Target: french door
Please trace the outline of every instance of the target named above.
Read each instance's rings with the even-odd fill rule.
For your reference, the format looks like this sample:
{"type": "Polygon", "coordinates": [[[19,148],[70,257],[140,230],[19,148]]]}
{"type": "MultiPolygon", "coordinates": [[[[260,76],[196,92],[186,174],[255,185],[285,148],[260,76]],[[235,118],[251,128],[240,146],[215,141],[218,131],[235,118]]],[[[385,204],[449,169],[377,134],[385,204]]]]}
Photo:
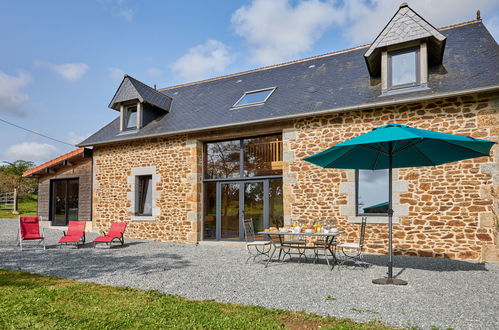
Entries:
{"type": "Polygon", "coordinates": [[[69,220],[78,220],[79,183],[79,179],[58,179],[51,181],[50,208],[50,220],[52,221],[52,225],[66,226],[69,220]]]}
{"type": "Polygon", "coordinates": [[[271,226],[278,226],[282,225],[282,179],[266,179],[262,180],[222,181],[209,183],[205,185],[205,190],[204,239],[229,240],[244,240],[244,228],[243,223],[244,219],[252,219],[255,231],[255,233],[271,226]]]}

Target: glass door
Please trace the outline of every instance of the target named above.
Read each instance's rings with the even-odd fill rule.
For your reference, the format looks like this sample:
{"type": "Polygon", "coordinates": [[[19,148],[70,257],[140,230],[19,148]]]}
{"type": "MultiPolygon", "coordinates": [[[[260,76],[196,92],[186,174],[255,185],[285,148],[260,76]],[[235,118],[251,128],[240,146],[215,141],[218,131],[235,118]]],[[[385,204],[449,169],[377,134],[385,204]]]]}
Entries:
{"type": "Polygon", "coordinates": [[[240,183],[221,183],[219,191],[220,191],[220,208],[219,212],[220,224],[220,239],[240,239],[240,183]]]}
{"type": "MultiPolygon", "coordinates": [[[[263,181],[252,181],[243,183],[244,187],[244,196],[243,221],[246,219],[252,219],[255,233],[262,231],[267,227],[267,223],[264,210],[267,209],[265,201],[265,195],[264,193],[266,186],[263,181]]],[[[259,239],[264,237],[255,236],[259,239]]],[[[244,239],[244,235],[242,238],[244,239]]]]}
{"type": "Polygon", "coordinates": [[[69,220],[78,220],[79,184],[79,179],[70,179],[68,180],[53,180],[52,183],[51,206],[51,216],[52,224],[55,225],[65,226],[69,220]]]}
{"type": "Polygon", "coordinates": [[[67,198],[66,181],[59,180],[61,181],[54,181],[53,184],[52,207],[52,219],[53,225],[62,225],[60,226],[66,225],[66,206],[67,198]]]}

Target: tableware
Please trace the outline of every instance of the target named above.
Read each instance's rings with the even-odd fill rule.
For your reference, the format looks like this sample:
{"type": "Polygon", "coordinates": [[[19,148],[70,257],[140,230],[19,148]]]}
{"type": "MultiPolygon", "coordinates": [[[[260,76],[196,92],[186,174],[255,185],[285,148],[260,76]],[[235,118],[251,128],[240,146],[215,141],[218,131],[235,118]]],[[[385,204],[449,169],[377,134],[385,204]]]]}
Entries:
{"type": "Polygon", "coordinates": [[[313,233],[313,229],[307,229],[306,228],[305,233],[313,233]]]}

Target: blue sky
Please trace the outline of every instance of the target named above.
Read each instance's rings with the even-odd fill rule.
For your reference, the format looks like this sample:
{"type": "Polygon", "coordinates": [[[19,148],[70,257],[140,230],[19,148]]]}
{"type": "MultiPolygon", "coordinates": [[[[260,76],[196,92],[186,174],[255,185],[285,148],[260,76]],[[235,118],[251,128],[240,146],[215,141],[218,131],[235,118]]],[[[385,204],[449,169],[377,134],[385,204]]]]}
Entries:
{"type": "MultiPolygon", "coordinates": [[[[401,0],[321,0],[262,0],[136,1],[128,0],[28,1],[0,1],[0,118],[74,145],[118,116],[116,111],[106,108],[125,73],[158,88],[189,81],[193,81],[343,49],[371,42],[399,7],[401,0]]],[[[499,2],[490,0],[414,0],[407,3],[435,26],[439,27],[474,19],[476,10],[480,9],[486,26],[497,39],[499,35],[499,2]]],[[[71,146],[58,143],[21,130],[0,122],[0,161],[29,160],[40,163],[71,150],[71,146]]]]}

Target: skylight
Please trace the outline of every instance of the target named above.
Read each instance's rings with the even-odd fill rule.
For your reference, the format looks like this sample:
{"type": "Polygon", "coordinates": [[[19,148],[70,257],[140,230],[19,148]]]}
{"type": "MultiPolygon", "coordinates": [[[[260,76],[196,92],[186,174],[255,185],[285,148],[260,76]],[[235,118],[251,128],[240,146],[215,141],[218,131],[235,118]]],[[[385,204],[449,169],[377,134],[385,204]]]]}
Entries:
{"type": "Polygon", "coordinates": [[[268,99],[275,89],[276,88],[270,88],[268,89],[264,89],[246,92],[244,94],[233,106],[234,107],[238,107],[254,105],[260,104],[264,103],[268,99]]]}

